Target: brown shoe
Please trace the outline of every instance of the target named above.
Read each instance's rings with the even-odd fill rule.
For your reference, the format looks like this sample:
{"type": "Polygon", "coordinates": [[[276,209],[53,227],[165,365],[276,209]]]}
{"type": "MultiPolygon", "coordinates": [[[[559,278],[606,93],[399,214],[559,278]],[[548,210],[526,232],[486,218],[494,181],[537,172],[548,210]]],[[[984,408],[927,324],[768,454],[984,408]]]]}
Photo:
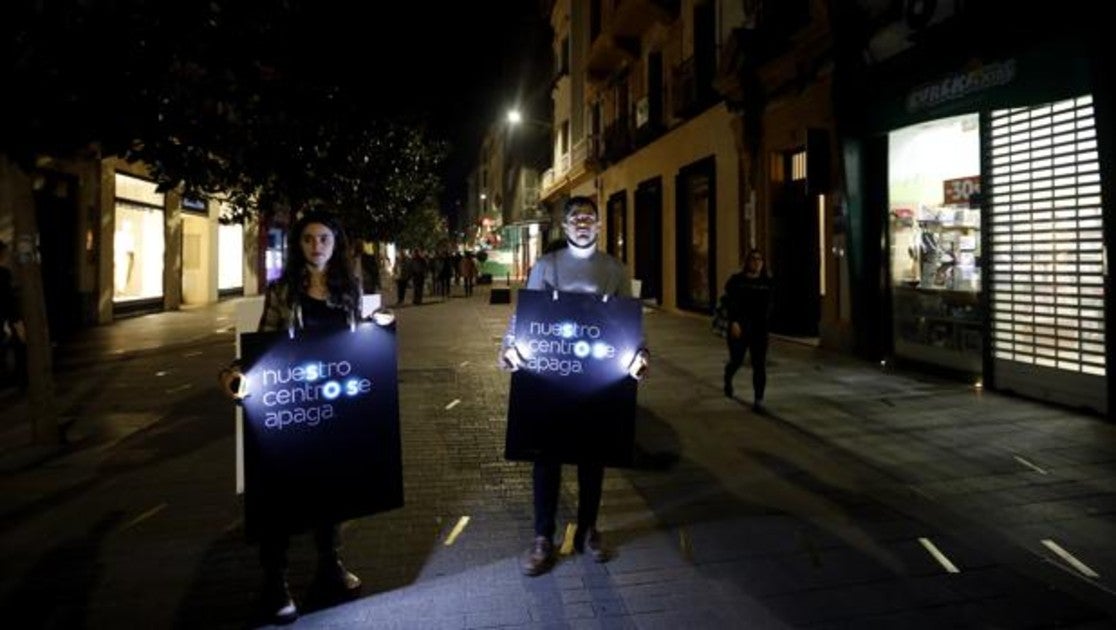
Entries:
{"type": "Polygon", "coordinates": [[[596,528],[588,528],[583,536],[575,536],[574,549],[579,553],[587,553],[596,563],[604,563],[611,559],[611,552],[604,547],[601,534],[596,528]]]}
{"type": "Polygon", "coordinates": [[[537,576],[548,571],[552,566],[554,559],[554,548],[550,539],[544,536],[536,536],[533,544],[531,548],[523,559],[521,564],[521,568],[524,575],[529,576],[537,576]]]}

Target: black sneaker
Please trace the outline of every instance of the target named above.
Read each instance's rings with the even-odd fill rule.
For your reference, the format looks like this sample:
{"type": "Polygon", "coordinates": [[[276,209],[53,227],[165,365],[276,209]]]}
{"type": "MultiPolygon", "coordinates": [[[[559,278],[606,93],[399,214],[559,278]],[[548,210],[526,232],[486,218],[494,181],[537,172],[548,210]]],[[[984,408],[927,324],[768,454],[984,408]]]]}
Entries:
{"type": "Polygon", "coordinates": [[[349,600],[358,595],[362,587],[362,582],[359,577],[347,570],[339,560],[334,560],[319,566],[312,588],[315,600],[323,602],[332,602],[349,600]]]}
{"type": "Polygon", "coordinates": [[[288,584],[284,578],[271,578],[265,580],[261,596],[260,613],[266,623],[281,625],[292,623],[298,618],[299,614],[297,607],[289,591],[288,584]]]}
{"type": "Polygon", "coordinates": [[[725,380],[723,388],[724,394],[727,398],[732,398],[734,394],[734,389],[731,381],[725,380]]]}
{"type": "Polygon", "coordinates": [[[521,562],[521,569],[524,575],[529,576],[538,576],[548,571],[554,563],[554,549],[551,540],[544,536],[537,536],[531,548],[521,562]]]}

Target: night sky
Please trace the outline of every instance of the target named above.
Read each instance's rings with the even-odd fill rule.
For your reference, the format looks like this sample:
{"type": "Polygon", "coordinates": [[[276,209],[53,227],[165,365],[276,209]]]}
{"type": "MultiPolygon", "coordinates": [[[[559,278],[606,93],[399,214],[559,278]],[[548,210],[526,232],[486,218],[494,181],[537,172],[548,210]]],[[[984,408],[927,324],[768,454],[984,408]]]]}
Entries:
{"type": "Polygon", "coordinates": [[[506,109],[523,96],[527,85],[542,83],[544,92],[552,67],[549,59],[551,39],[548,16],[544,16],[537,0],[493,0],[476,2],[424,3],[420,2],[362,5],[324,13],[309,43],[316,56],[335,59],[339,82],[354,84],[373,111],[393,115],[416,116],[430,121],[431,129],[450,141],[454,148],[447,165],[446,186],[452,193],[447,201],[464,194],[464,179],[475,162],[486,126],[503,119],[506,109]]]}

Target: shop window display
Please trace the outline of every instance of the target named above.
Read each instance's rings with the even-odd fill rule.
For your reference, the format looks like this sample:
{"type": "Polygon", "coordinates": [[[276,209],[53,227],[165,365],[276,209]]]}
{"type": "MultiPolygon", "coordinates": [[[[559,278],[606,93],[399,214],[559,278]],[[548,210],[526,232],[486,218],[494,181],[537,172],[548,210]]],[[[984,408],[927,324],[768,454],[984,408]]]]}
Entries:
{"type": "Polygon", "coordinates": [[[163,294],[164,219],[162,210],[118,200],[116,204],[114,243],[114,301],[119,302],[142,299],[160,298],[163,294]]]}
{"type": "Polygon", "coordinates": [[[973,114],[921,124],[892,132],[889,138],[889,205],[890,273],[892,289],[895,351],[898,355],[961,370],[980,371],[982,354],[982,314],[980,306],[981,213],[977,201],[980,190],[979,135],[977,116],[973,114]]]}

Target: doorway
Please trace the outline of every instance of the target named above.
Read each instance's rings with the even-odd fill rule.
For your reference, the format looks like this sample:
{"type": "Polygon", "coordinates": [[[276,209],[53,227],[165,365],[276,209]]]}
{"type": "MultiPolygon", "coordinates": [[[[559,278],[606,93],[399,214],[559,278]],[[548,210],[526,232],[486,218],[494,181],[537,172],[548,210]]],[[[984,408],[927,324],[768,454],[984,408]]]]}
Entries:
{"type": "Polygon", "coordinates": [[[636,297],[641,299],[652,300],[657,304],[662,304],[662,184],[659,176],[640,183],[635,192],[635,279],[641,280],[641,295],[636,297]]]}
{"type": "Polygon", "coordinates": [[[771,235],[772,251],[768,253],[774,282],[771,328],[772,332],[797,337],[818,337],[821,302],[818,268],[819,252],[819,229],[815,209],[809,201],[807,180],[806,147],[774,154],[771,165],[771,235]]]}

